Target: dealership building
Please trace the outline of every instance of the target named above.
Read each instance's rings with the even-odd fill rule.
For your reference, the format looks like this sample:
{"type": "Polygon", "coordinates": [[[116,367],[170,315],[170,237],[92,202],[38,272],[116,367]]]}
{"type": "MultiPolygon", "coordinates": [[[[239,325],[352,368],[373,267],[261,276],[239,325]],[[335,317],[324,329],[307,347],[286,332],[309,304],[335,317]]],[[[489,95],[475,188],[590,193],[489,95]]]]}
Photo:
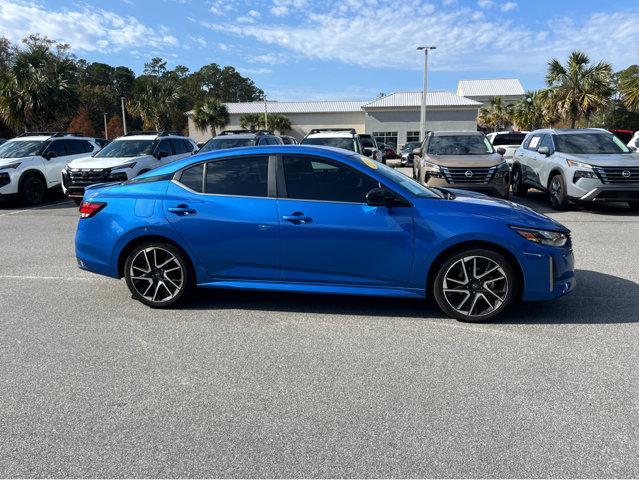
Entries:
{"type": "MultiPolygon", "coordinates": [[[[301,140],[312,128],[353,128],[359,133],[372,133],[379,141],[396,146],[411,141],[419,141],[420,114],[422,95],[420,91],[394,93],[369,101],[310,101],[288,102],[271,101],[265,102],[225,103],[231,120],[225,129],[239,129],[241,116],[248,114],[275,113],[287,116],[291,123],[291,131],[285,132],[301,140]]],[[[487,80],[459,81],[457,93],[442,91],[428,92],[426,102],[426,129],[432,131],[476,130],[478,110],[492,97],[500,96],[509,104],[524,96],[524,91],[519,81],[514,79],[504,80],[487,80]]],[[[200,143],[212,137],[210,129],[200,130],[194,124],[191,117],[192,112],[188,112],[189,117],[188,126],[190,136],[200,143]]]]}

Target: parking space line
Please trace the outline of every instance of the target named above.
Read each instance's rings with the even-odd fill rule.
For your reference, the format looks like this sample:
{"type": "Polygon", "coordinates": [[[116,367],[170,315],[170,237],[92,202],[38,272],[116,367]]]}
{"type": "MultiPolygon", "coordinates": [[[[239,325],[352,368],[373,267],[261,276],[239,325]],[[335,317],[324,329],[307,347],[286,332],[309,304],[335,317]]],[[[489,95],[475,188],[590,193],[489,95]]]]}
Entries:
{"type": "Polygon", "coordinates": [[[102,282],[108,280],[105,278],[101,278],[97,276],[95,278],[89,277],[72,277],[50,276],[26,275],[0,275],[0,280],[6,279],[11,280],[11,279],[18,280],[26,280],[65,281],[84,281],[93,282],[98,281],[102,282]]]}

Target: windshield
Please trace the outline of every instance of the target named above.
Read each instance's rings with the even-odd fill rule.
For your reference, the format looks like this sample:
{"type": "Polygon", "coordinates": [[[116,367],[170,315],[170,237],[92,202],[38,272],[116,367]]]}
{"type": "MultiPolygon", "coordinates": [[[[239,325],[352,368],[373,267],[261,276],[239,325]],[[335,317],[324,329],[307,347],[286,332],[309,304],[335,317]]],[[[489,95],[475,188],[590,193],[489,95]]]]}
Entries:
{"type": "Polygon", "coordinates": [[[420,142],[407,142],[402,148],[402,150],[409,151],[411,151],[416,148],[420,146],[420,142]]]}
{"type": "Polygon", "coordinates": [[[154,140],[115,140],[107,145],[97,153],[96,152],[95,157],[108,158],[133,157],[148,155],[152,154],[155,142],[154,140]]]}
{"type": "Polygon", "coordinates": [[[630,150],[616,137],[612,135],[597,133],[579,133],[581,134],[554,135],[556,150],[563,153],[584,154],[609,154],[630,153],[630,150]]]}
{"type": "Polygon", "coordinates": [[[491,154],[495,151],[486,137],[482,135],[445,135],[443,136],[435,136],[431,137],[428,143],[428,148],[427,153],[433,155],[482,155],[491,154]]]}
{"type": "Polygon", "coordinates": [[[33,140],[29,141],[11,141],[4,143],[0,146],[0,158],[18,158],[30,156],[39,155],[46,141],[42,140],[33,140]]]}
{"type": "Polygon", "coordinates": [[[438,192],[427,187],[407,176],[398,172],[394,169],[385,165],[375,161],[368,157],[361,155],[356,156],[367,167],[372,170],[374,170],[392,183],[399,185],[418,197],[435,198],[444,198],[438,192]]]}
{"type": "Polygon", "coordinates": [[[302,144],[318,145],[325,146],[335,147],[357,152],[359,153],[355,139],[351,137],[313,137],[311,138],[305,138],[302,142],[302,144]]]}
{"type": "Polygon", "coordinates": [[[497,134],[494,138],[492,142],[493,146],[512,145],[521,145],[521,144],[526,136],[526,134],[522,133],[509,133],[507,134],[497,134]]]}
{"type": "Polygon", "coordinates": [[[230,137],[223,136],[225,137],[217,137],[209,140],[197,153],[209,152],[208,151],[242,147],[251,146],[255,146],[256,142],[256,138],[234,138],[230,137]]]}

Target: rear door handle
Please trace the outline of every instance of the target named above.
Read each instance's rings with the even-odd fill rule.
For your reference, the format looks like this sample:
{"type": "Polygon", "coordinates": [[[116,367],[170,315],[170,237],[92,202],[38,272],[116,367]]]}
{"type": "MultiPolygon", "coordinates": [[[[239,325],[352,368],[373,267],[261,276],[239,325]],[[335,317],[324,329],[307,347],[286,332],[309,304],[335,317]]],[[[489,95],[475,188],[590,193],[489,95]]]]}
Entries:
{"type": "Polygon", "coordinates": [[[288,221],[295,224],[303,224],[312,223],[313,220],[312,217],[306,216],[301,212],[294,212],[293,214],[289,215],[284,215],[282,218],[283,220],[288,221]]]}
{"type": "Polygon", "coordinates": [[[184,204],[180,204],[179,206],[167,208],[169,212],[174,213],[178,215],[187,215],[194,214],[197,212],[195,209],[191,208],[184,204]]]}

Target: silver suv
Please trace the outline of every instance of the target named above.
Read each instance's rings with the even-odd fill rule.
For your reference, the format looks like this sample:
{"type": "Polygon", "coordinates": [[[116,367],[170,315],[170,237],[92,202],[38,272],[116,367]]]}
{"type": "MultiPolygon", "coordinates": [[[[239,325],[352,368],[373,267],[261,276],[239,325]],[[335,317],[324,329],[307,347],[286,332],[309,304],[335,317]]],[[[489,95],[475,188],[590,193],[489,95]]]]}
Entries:
{"type": "Polygon", "coordinates": [[[515,196],[524,196],[530,186],[548,192],[551,206],[556,209],[565,209],[571,201],[594,202],[626,202],[634,210],[639,210],[639,154],[633,152],[614,135],[605,130],[592,128],[563,130],[551,129],[536,130],[528,134],[521,146],[515,151],[512,169],[512,189],[515,196]]]}

